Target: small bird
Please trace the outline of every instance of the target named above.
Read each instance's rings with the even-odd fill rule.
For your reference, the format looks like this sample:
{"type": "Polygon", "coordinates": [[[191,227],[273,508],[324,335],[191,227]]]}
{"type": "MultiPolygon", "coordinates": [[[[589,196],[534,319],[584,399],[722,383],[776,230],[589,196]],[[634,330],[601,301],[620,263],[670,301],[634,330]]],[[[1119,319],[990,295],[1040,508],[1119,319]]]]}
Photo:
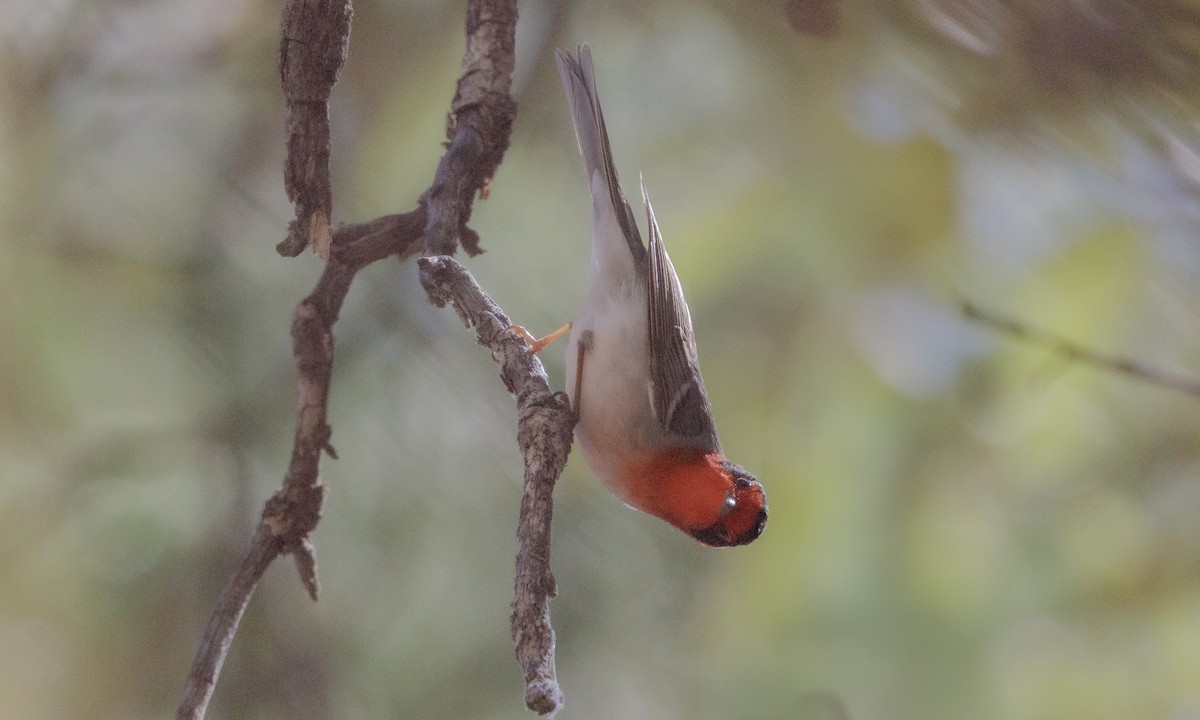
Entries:
{"type": "Polygon", "coordinates": [[[591,470],[625,503],[664,520],[706,545],[724,547],[747,544],[761,536],[768,515],[763,487],[755,477],[723,455],[699,366],[689,309],[663,242],[643,181],[641,191],[647,214],[649,244],[646,248],[617,176],[597,91],[589,46],[582,44],[576,57],[559,49],[556,63],[565,89],[592,197],[593,230],[588,301],[573,323],[534,344],[535,352],[570,329],[566,386],[577,420],[576,439],[591,470]]]}

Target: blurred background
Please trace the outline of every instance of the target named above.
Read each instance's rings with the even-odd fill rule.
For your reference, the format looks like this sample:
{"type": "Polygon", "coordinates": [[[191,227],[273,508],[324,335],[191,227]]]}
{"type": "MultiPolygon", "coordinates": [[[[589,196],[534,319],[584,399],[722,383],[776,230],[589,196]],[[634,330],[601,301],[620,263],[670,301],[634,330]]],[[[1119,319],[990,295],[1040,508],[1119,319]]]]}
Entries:
{"type": "MultiPolygon", "coordinates": [[[[752,546],[716,552],[617,502],[574,456],[558,488],[552,561],[561,592],[552,605],[566,718],[1200,719],[1200,401],[1098,369],[963,321],[963,299],[1101,351],[1200,378],[1200,6],[1189,0],[970,0],[600,3],[522,2],[515,93],[521,106],[510,151],[472,222],[488,253],[465,262],[513,319],[542,334],[568,320],[584,301],[590,204],[553,61],[553,48],[591,42],[618,167],[629,187],[642,172],[692,307],[703,365],[726,451],[763,478],[772,508],[766,534],[752,546]]],[[[289,314],[321,270],[314,255],[284,260],[273,251],[292,213],[282,190],[282,102],[276,63],[279,4],[239,0],[15,0],[0,6],[0,702],[9,718],[159,718],[172,714],[211,606],[289,460],[295,397],[289,314]]],[[[287,559],[272,567],[249,608],[210,709],[209,718],[528,718],[508,626],[520,478],[513,406],[490,359],[452,313],[427,304],[412,265],[383,261],[359,274],[340,321],[330,423],[340,459],[323,464],[329,497],[316,538],[324,594],[310,603],[287,559]]],[[[352,222],[410,209],[433,176],[462,52],[463,2],[357,2],[348,60],[332,99],[335,221],[352,222]]],[[[561,388],[561,348],[543,358],[561,388]]]]}

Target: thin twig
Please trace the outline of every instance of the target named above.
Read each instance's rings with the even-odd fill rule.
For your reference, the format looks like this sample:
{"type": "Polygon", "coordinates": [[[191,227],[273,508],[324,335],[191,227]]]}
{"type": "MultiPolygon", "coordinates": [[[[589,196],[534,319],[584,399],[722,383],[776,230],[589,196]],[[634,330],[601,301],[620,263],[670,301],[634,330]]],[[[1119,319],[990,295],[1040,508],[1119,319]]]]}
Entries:
{"type": "Polygon", "coordinates": [[[511,622],[517,657],[526,677],[525,705],[539,714],[551,714],[561,707],[563,696],[555,678],[555,637],[550,621],[548,601],[556,595],[556,584],[550,567],[552,503],[552,492],[570,454],[574,417],[564,394],[552,392],[543,366],[524,339],[511,330],[511,322],[499,307],[485,294],[464,267],[450,257],[422,257],[418,262],[421,280],[432,302],[440,306],[450,303],[468,326],[475,329],[478,343],[489,349],[499,365],[504,386],[516,397],[518,414],[518,441],[525,464],[524,487],[519,520],[515,586],[511,622]]]}
{"type": "Polygon", "coordinates": [[[232,642],[242,615],[259,580],[266,569],[281,552],[281,544],[264,522],[260,524],[236,573],[232,576],[218,599],[217,605],[204,632],[201,644],[193,663],[177,713],[177,718],[191,720],[202,718],[213,691],[225,657],[232,642]]]}
{"type": "Polygon", "coordinates": [[[1033,328],[1018,321],[981,308],[969,301],[962,301],[962,312],[966,318],[1027,342],[1043,346],[1066,358],[1098,367],[1133,379],[1178,391],[1200,398],[1200,381],[1172,373],[1143,363],[1137,360],[1104,354],[1043,330],[1033,328]]]}

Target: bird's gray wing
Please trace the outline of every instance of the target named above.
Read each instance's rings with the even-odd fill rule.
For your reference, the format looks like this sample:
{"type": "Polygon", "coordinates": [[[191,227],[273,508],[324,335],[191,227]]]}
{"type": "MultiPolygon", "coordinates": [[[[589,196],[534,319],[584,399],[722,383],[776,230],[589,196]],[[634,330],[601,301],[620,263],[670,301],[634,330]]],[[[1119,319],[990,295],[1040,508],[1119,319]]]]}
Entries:
{"type": "Polygon", "coordinates": [[[701,375],[690,315],[679,281],[667,253],[643,182],[642,194],[648,217],[649,241],[647,282],[651,393],[655,414],[663,431],[680,445],[700,448],[707,451],[718,451],[720,447],[710,404],[701,375]]]}

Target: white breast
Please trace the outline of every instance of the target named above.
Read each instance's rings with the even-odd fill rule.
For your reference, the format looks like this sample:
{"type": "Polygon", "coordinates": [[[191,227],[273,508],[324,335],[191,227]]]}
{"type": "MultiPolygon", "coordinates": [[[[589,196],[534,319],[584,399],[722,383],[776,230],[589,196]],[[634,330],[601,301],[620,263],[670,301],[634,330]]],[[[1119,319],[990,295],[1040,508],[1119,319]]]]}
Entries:
{"type": "Polygon", "coordinates": [[[653,417],[649,398],[648,339],[645,291],[639,284],[627,284],[599,297],[595,294],[574,324],[567,352],[567,393],[575,402],[578,383],[576,375],[580,339],[590,332],[590,345],[584,350],[583,381],[579,394],[580,416],[576,429],[576,439],[590,468],[615,494],[622,495],[613,485],[619,471],[618,462],[645,447],[653,417]]]}

